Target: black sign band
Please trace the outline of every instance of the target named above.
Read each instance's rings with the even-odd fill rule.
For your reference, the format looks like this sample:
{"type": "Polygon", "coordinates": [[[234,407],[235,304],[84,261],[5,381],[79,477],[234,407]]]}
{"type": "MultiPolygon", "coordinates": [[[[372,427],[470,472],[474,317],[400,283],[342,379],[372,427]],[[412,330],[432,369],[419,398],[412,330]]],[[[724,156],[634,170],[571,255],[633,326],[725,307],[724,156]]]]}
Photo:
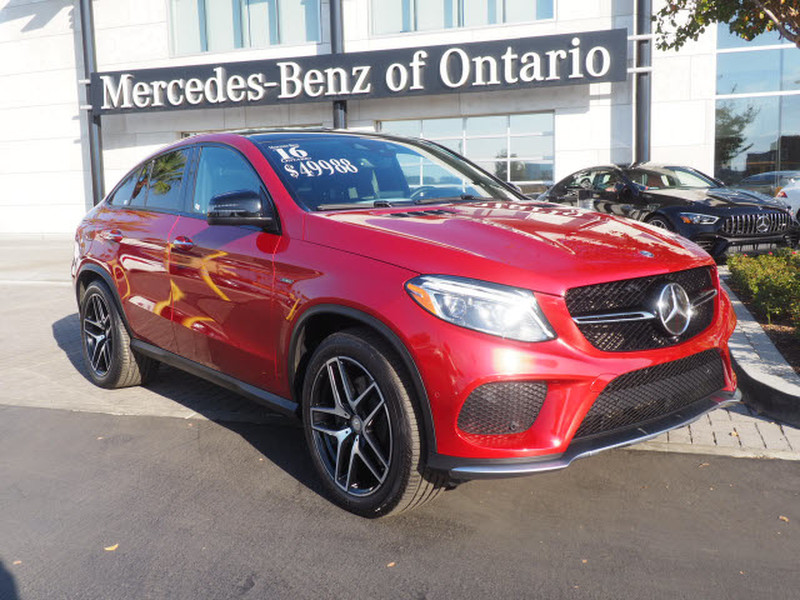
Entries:
{"type": "Polygon", "coordinates": [[[96,73],[91,78],[91,101],[95,113],[133,112],[374,98],[534,88],[626,80],[627,30],[612,30],[430,47],[230,63],[96,73]]]}

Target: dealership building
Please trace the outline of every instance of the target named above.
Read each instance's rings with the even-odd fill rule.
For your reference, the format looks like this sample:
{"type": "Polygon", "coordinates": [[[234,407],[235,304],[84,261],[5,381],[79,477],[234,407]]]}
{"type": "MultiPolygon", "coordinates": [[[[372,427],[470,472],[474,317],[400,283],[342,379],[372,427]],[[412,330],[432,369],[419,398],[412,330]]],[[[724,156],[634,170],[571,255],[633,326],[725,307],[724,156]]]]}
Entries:
{"type": "Polygon", "coordinates": [[[769,34],[749,43],[729,35],[726,26],[715,27],[677,52],[658,52],[648,39],[650,2],[641,0],[272,0],[94,0],[7,0],[0,12],[0,233],[59,235],[72,232],[87,208],[138,162],[163,145],[197,133],[342,126],[359,131],[382,131],[429,138],[455,149],[493,173],[532,192],[582,167],[648,158],[661,163],[689,165],[733,183],[747,174],[800,168],[800,49],[769,34]]]}

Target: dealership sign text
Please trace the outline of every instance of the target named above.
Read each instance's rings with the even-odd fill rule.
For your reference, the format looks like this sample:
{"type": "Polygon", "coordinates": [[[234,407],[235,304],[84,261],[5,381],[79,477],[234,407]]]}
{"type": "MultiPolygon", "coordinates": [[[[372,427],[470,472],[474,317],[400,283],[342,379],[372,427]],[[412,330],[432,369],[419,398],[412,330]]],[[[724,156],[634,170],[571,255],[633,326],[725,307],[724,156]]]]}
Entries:
{"type": "Polygon", "coordinates": [[[100,73],[92,75],[91,92],[93,110],[102,113],[268,104],[388,97],[527,88],[624,80],[626,76],[626,30],[614,30],[420,48],[313,56],[297,58],[100,73]]]}

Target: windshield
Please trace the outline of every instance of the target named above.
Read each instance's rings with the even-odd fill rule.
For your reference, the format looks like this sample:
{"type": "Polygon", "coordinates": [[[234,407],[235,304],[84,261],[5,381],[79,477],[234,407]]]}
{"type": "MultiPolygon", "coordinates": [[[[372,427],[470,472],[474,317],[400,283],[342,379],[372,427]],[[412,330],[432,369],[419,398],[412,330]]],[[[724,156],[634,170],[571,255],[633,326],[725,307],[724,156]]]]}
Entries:
{"type": "Polygon", "coordinates": [[[427,143],[360,137],[352,135],[321,134],[259,138],[253,138],[299,204],[309,210],[330,210],[465,201],[483,198],[520,201],[520,197],[484,173],[448,151],[427,143]]]}
{"type": "Polygon", "coordinates": [[[633,182],[647,189],[686,188],[700,188],[719,187],[714,180],[698,171],[682,167],[660,167],[651,169],[643,168],[635,168],[627,170],[626,173],[633,182]]]}

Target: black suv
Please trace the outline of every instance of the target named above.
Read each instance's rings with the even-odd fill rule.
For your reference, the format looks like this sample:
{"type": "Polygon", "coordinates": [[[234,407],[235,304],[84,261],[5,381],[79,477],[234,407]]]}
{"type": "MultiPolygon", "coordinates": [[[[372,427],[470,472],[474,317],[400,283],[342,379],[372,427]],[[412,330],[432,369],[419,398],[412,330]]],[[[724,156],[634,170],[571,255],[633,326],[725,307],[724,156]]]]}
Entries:
{"type": "Polygon", "coordinates": [[[693,241],[715,257],[722,257],[728,248],[740,246],[796,246],[800,235],[800,227],[784,203],[756,192],[726,187],[723,183],[689,167],[656,165],[651,163],[639,163],[628,166],[600,166],[582,170],[563,179],[541,195],[540,200],[561,203],[632,218],[675,232],[693,241]]]}

